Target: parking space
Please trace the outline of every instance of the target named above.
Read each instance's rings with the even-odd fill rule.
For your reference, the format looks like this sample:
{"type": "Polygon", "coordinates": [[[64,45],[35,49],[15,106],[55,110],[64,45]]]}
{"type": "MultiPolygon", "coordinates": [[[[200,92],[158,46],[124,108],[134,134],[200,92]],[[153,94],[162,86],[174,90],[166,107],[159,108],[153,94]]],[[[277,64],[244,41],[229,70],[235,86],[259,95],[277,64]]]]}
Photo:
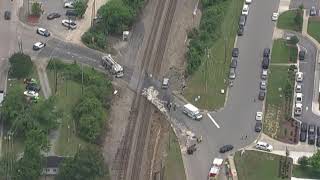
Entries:
{"type": "Polygon", "coordinates": [[[55,36],[63,39],[64,38],[65,38],[67,33],[71,33],[68,29],[68,28],[64,26],[63,27],[61,22],[63,19],[67,19],[69,18],[65,15],[66,13],[67,8],[64,8],[64,4],[65,0],[41,0],[42,5],[44,12],[44,13],[41,17],[39,25],[39,27],[42,27],[47,29],[55,36]],[[51,13],[57,13],[61,15],[61,17],[50,20],[47,19],[47,16],[51,13]]]}

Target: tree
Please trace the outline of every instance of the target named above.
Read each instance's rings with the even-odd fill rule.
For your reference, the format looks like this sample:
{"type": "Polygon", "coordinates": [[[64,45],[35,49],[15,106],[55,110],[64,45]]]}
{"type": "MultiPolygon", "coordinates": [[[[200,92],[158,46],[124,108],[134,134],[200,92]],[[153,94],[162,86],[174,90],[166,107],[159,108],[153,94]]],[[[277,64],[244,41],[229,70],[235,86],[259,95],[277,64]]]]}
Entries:
{"type": "Polygon", "coordinates": [[[319,150],[314,154],[312,154],[314,155],[310,157],[309,160],[310,165],[315,168],[320,169],[320,150],[319,150]]]}
{"type": "Polygon", "coordinates": [[[9,58],[10,66],[11,64],[10,71],[10,75],[11,77],[20,79],[28,77],[31,73],[33,69],[33,64],[31,60],[30,56],[22,53],[15,53],[9,58]]]}
{"type": "Polygon", "coordinates": [[[297,36],[293,36],[289,39],[291,40],[288,40],[288,44],[291,45],[296,45],[299,41],[299,40],[297,36]]]}
{"type": "Polygon", "coordinates": [[[308,157],[304,156],[303,156],[298,159],[298,163],[304,168],[307,167],[307,166],[309,162],[308,161],[308,157]]]}
{"type": "Polygon", "coordinates": [[[36,16],[40,16],[42,13],[42,11],[41,4],[37,2],[35,2],[32,4],[31,11],[32,15],[36,16]]]}
{"type": "Polygon", "coordinates": [[[83,18],[84,13],[85,14],[87,7],[87,0],[79,0],[75,1],[74,5],[75,11],[78,17],[83,18]]]}
{"type": "Polygon", "coordinates": [[[295,22],[299,28],[299,30],[302,28],[303,24],[303,10],[299,8],[299,9],[296,10],[296,13],[294,19],[295,22]]]}
{"type": "Polygon", "coordinates": [[[89,146],[87,147],[79,150],[74,157],[66,160],[60,165],[59,169],[59,173],[57,177],[58,180],[93,180],[97,178],[98,177],[102,177],[104,176],[106,172],[106,168],[104,164],[104,159],[102,154],[100,150],[93,146],[89,146]]]}

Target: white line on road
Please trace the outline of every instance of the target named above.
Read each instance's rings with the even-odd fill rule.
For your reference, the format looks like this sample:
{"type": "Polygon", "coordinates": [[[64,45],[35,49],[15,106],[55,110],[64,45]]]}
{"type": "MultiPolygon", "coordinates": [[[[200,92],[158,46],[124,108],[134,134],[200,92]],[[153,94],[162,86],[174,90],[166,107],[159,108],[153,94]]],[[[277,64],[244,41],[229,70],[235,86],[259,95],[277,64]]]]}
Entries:
{"type": "Polygon", "coordinates": [[[306,111],[308,111],[308,105],[306,108],[306,111]]]}
{"type": "Polygon", "coordinates": [[[215,125],[217,128],[221,128],[220,127],[212,117],[208,112],[207,115],[215,125]]]}

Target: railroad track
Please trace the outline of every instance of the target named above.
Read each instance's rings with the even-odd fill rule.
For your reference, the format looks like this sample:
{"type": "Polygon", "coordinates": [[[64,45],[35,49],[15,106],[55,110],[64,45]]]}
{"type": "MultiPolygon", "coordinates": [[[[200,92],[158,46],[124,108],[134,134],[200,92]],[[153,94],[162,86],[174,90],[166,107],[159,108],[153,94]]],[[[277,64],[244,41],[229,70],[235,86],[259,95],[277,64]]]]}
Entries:
{"type": "MultiPolygon", "coordinates": [[[[112,169],[117,169],[118,173],[116,179],[119,180],[127,179],[136,180],[140,180],[140,175],[143,158],[145,144],[147,143],[149,127],[151,124],[151,113],[154,107],[143,97],[141,95],[142,86],[145,78],[145,73],[151,61],[152,53],[155,47],[155,42],[159,29],[159,27],[166,3],[162,1],[158,1],[156,9],[155,15],[150,34],[147,41],[147,45],[143,57],[141,67],[142,70],[139,75],[138,89],[137,89],[131,110],[129,122],[126,128],[126,131],[116,155],[115,160],[117,166],[112,169]],[[136,137],[134,134],[138,133],[136,137]]],[[[158,75],[160,70],[167,40],[176,7],[177,0],[169,0],[168,10],[167,11],[161,32],[160,39],[157,48],[156,55],[151,72],[153,74],[158,75]]]]}

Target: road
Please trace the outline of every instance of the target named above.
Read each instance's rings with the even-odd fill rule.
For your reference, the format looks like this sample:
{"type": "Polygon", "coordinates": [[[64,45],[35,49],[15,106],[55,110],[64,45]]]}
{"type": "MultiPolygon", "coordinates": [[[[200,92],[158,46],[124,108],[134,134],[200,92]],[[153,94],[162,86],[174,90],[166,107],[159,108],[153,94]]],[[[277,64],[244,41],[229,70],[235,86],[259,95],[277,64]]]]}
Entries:
{"type": "Polygon", "coordinates": [[[200,122],[191,120],[185,116],[181,116],[181,110],[176,111],[173,116],[192,130],[196,134],[203,136],[203,142],[199,146],[199,150],[192,156],[185,155],[186,175],[192,179],[206,179],[210,167],[210,163],[214,157],[224,156],[216,152],[220,147],[226,144],[232,144],[237,149],[241,148],[251,143],[257,138],[258,134],[254,132],[255,117],[255,113],[263,109],[263,103],[257,100],[254,102],[258,95],[260,78],[262,57],[263,49],[267,47],[271,48],[273,30],[275,25],[271,20],[271,13],[278,10],[279,0],[255,0],[250,6],[250,10],[245,29],[244,36],[238,38],[236,45],[240,51],[237,70],[237,77],[232,88],[229,89],[227,102],[223,110],[216,112],[209,112],[215,123],[206,115],[200,122]],[[247,136],[244,141],[240,139],[247,136]]]}

